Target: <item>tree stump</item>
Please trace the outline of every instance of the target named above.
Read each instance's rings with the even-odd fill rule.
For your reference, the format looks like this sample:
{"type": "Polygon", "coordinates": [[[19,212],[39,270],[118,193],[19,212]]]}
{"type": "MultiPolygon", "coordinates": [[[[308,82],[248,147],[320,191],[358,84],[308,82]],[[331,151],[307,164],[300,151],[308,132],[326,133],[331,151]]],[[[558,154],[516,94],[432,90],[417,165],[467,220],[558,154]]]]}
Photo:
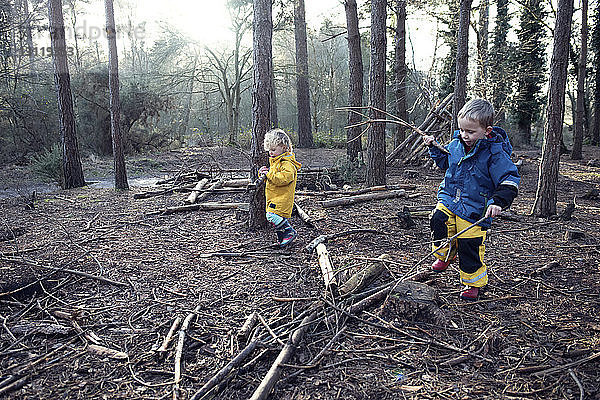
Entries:
{"type": "Polygon", "coordinates": [[[391,322],[395,320],[402,320],[426,322],[432,323],[438,325],[443,325],[446,319],[445,315],[438,307],[438,298],[437,291],[433,288],[425,284],[411,281],[406,281],[398,284],[381,307],[377,310],[379,316],[391,322]]]}

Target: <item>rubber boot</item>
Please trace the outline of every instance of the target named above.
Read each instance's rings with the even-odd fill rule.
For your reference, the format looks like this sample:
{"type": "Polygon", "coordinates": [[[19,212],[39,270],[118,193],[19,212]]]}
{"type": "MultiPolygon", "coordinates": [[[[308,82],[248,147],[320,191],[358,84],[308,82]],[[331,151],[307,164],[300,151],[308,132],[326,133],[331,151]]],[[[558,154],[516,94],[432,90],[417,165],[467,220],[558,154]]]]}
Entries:
{"type": "Polygon", "coordinates": [[[480,288],[476,287],[474,287],[466,286],[464,290],[461,292],[460,297],[461,299],[470,301],[474,301],[478,299],[480,288]]]}
{"type": "Polygon", "coordinates": [[[275,232],[277,236],[277,242],[280,247],[282,245],[282,241],[284,237],[284,232],[285,220],[278,225],[272,224],[274,228],[275,232]]]}
{"type": "Polygon", "coordinates": [[[289,245],[297,237],[297,233],[290,224],[288,220],[286,218],[282,224],[283,226],[283,237],[280,243],[280,247],[285,247],[289,245]]]}

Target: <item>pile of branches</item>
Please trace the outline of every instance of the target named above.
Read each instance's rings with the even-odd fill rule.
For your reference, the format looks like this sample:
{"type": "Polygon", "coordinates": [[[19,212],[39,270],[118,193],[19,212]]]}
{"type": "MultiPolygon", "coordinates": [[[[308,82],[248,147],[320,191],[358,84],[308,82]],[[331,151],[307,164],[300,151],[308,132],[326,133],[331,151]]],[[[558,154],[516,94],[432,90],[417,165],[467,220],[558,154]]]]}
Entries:
{"type": "Polygon", "coordinates": [[[445,143],[444,134],[449,132],[452,119],[451,107],[453,94],[449,94],[446,98],[436,105],[436,107],[430,111],[424,121],[406,137],[406,139],[395,148],[386,158],[386,163],[389,165],[396,161],[400,162],[404,165],[421,165],[426,158],[426,164],[432,164],[428,157],[424,157],[429,149],[423,143],[422,134],[433,135],[439,143],[445,143]]]}
{"type": "MultiPolygon", "coordinates": [[[[419,315],[431,321],[438,322],[445,317],[438,307],[435,290],[414,280],[427,278],[429,272],[399,278],[375,287],[371,287],[387,270],[386,263],[394,263],[385,255],[375,259],[349,277],[341,284],[342,275],[334,273],[325,244],[333,235],[321,235],[306,246],[306,251],[316,254],[324,283],[323,296],[312,298],[287,298],[273,297],[275,301],[284,303],[304,301],[310,302],[303,310],[288,321],[280,319],[270,324],[257,312],[251,313],[237,333],[237,339],[243,347],[229,362],[212,376],[189,398],[196,400],[210,398],[229,385],[232,379],[241,372],[248,371],[251,365],[256,372],[256,365],[269,350],[280,349],[278,354],[252,395],[251,400],[266,399],[280,380],[289,381],[305,371],[318,368],[325,356],[329,355],[336,343],[344,338],[349,324],[353,320],[389,331],[400,330],[383,318],[388,317],[413,318],[419,315]],[[305,366],[288,364],[295,354],[302,351],[302,341],[306,336],[319,337],[324,335],[331,337],[318,353],[314,355],[305,366]],[[360,317],[362,313],[382,303],[377,312],[376,322],[368,321],[360,317]],[[283,376],[290,368],[296,371],[283,376]]],[[[458,349],[451,345],[437,342],[440,346],[468,354],[467,350],[458,349]]],[[[173,327],[164,342],[169,343],[173,327]]],[[[356,230],[342,233],[346,235],[360,232],[356,230]]],[[[185,320],[189,322],[194,315],[193,311],[185,320]]],[[[312,343],[317,341],[307,340],[312,343]]]]}

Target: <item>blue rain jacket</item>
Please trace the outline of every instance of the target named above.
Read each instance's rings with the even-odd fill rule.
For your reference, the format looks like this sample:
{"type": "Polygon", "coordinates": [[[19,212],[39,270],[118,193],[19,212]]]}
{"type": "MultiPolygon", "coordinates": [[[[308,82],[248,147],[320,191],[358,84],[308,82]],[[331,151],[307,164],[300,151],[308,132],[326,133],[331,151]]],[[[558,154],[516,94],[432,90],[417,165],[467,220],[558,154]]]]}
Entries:
{"type": "MultiPolygon", "coordinates": [[[[469,153],[465,153],[465,146],[461,139],[459,130],[454,132],[452,141],[444,147],[451,153],[447,155],[435,147],[429,147],[430,154],[438,167],[446,171],[445,176],[439,187],[438,200],[456,215],[470,222],[475,222],[483,216],[488,205],[497,204],[503,207],[509,206],[517,195],[520,179],[517,168],[511,159],[512,147],[505,131],[499,127],[493,127],[490,137],[478,140],[469,153]]],[[[478,225],[482,227],[490,227],[492,218],[488,218],[478,225]]]]}

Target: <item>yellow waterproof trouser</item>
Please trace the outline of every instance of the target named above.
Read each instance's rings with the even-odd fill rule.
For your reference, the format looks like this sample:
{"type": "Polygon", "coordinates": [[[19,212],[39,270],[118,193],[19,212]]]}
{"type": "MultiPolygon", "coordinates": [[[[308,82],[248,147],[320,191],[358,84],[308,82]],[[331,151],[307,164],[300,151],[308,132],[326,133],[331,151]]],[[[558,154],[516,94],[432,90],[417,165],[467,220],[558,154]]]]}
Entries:
{"type": "Polygon", "coordinates": [[[432,232],[433,240],[432,251],[435,251],[434,255],[439,259],[445,261],[453,260],[456,255],[458,255],[461,282],[466,285],[474,287],[480,287],[484,286],[488,283],[487,268],[484,261],[486,231],[479,226],[475,226],[463,233],[447,245],[437,250],[437,247],[441,244],[442,240],[453,236],[457,233],[473,224],[461,218],[453,213],[446,207],[442,204],[438,202],[430,220],[430,225],[432,232]]]}

